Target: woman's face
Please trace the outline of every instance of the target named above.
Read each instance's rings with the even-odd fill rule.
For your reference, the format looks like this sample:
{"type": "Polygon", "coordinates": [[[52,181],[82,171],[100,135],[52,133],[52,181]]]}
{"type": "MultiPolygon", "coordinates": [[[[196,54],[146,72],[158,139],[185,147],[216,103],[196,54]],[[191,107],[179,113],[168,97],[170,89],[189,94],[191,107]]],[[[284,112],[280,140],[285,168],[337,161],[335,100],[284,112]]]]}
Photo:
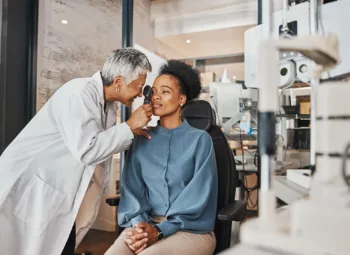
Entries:
{"type": "Polygon", "coordinates": [[[153,89],[152,103],[153,109],[153,114],[159,117],[172,115],[178,112],[180,115],[181,109],[181,105],[184,105],[186,102],[186,95],[181,94],[179,85],[177,79],[170,75],[159,75],[154,82],[152,89],[153,89]]]}

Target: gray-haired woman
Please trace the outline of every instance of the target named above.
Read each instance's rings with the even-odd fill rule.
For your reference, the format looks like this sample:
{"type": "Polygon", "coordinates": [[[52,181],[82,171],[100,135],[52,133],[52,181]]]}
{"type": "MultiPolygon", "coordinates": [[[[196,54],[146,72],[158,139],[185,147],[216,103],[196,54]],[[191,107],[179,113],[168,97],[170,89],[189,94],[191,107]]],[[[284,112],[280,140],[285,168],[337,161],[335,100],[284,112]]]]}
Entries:
{"type": "Polygon", "coordinates": [[[126,123],[115,125],[116,115],[116,101],[129,107],[136,96],[142,96],[142,88],[146,80],[147,72],[151,70],[151,65],[144,54],[134,49],[127,48],[113,51],[106,61],[102,69],[89,78],[74,79],[63,85],[44,106],[8,147],[0,157],[0,231],[1,235],[0,240],[1,254],[37,255],[42,254],[58,255],[62,253],[71,231],[73,242],[71,250],[66,254],[74,254],[75,232],[72,228],[77,217],[77,243],[81,240],[96,218],[103,191],[108,181],[112,155],[128,149],[135,135],[143,135],[150,138],[141,128],[149,121],[152,114],[152,105],[145,105],[137,109],[126,123]]]}

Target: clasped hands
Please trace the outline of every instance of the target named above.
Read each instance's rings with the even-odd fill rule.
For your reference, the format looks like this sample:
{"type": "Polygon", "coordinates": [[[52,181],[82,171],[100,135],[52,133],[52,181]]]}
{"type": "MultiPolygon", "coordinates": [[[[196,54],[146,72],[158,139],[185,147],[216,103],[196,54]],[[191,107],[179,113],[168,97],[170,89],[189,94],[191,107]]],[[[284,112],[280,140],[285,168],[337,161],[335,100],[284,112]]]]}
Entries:
{"type": "Polygon", "coordinates": [[[145,222],[141,222],[141,223],[136,224],[134,228],[130,228],[125,230],[123,233],[125,243],[128,245],[129,249],[133,251],[136,255],[142,251],[153,244],[157,241],[158,230],[150,224],[145,222]]]}

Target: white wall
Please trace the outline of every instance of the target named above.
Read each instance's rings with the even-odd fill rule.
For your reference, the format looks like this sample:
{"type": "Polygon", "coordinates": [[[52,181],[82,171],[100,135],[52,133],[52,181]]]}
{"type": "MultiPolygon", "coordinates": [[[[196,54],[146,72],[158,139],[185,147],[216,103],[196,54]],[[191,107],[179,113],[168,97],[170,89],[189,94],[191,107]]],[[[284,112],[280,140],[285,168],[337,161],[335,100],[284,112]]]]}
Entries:
{"type": "Polygon", "coordinates": [[[205,68],[205,71],[208,72],[214,72],[216,76],[215,79],[215,81],[219,82],[225,69],[226,67],[228,77],[232,82],[233,80],[234,75],[236,78],[236,80],[244,80],[244,63],[231,63],[229,64],[207,65],[205,68]]]}

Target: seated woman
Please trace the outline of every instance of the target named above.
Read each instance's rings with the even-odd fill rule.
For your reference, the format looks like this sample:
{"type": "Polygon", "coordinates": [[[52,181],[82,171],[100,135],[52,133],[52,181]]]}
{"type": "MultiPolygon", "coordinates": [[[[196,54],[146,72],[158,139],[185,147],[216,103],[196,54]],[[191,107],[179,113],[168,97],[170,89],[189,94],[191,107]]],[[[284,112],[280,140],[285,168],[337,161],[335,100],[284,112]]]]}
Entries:
{"type": "Polygon", "coordinates": [[[127,228],[104,255],[126,255],[130,254],[153,255],[191,254],[212,255],[215,249],[216,241],[213,233],[216,216],[217,190],[217,172],[214,152],[211,138],[207,132],[191,127],[186,121],[181,119],[181,110],[187,101],[197,98],[201,90],[200,80],[198,72],[188,65],[179,61],[171,60],[160,69],[160,73],[153,85],[153,93],[152,102],[154,115],[160,117],[158,126],[150,130],[151,140],[138,136],[133,143],[128,153],[121,179],[121,198],[118,211],[118,221],[120,226],[127,228]]]}

